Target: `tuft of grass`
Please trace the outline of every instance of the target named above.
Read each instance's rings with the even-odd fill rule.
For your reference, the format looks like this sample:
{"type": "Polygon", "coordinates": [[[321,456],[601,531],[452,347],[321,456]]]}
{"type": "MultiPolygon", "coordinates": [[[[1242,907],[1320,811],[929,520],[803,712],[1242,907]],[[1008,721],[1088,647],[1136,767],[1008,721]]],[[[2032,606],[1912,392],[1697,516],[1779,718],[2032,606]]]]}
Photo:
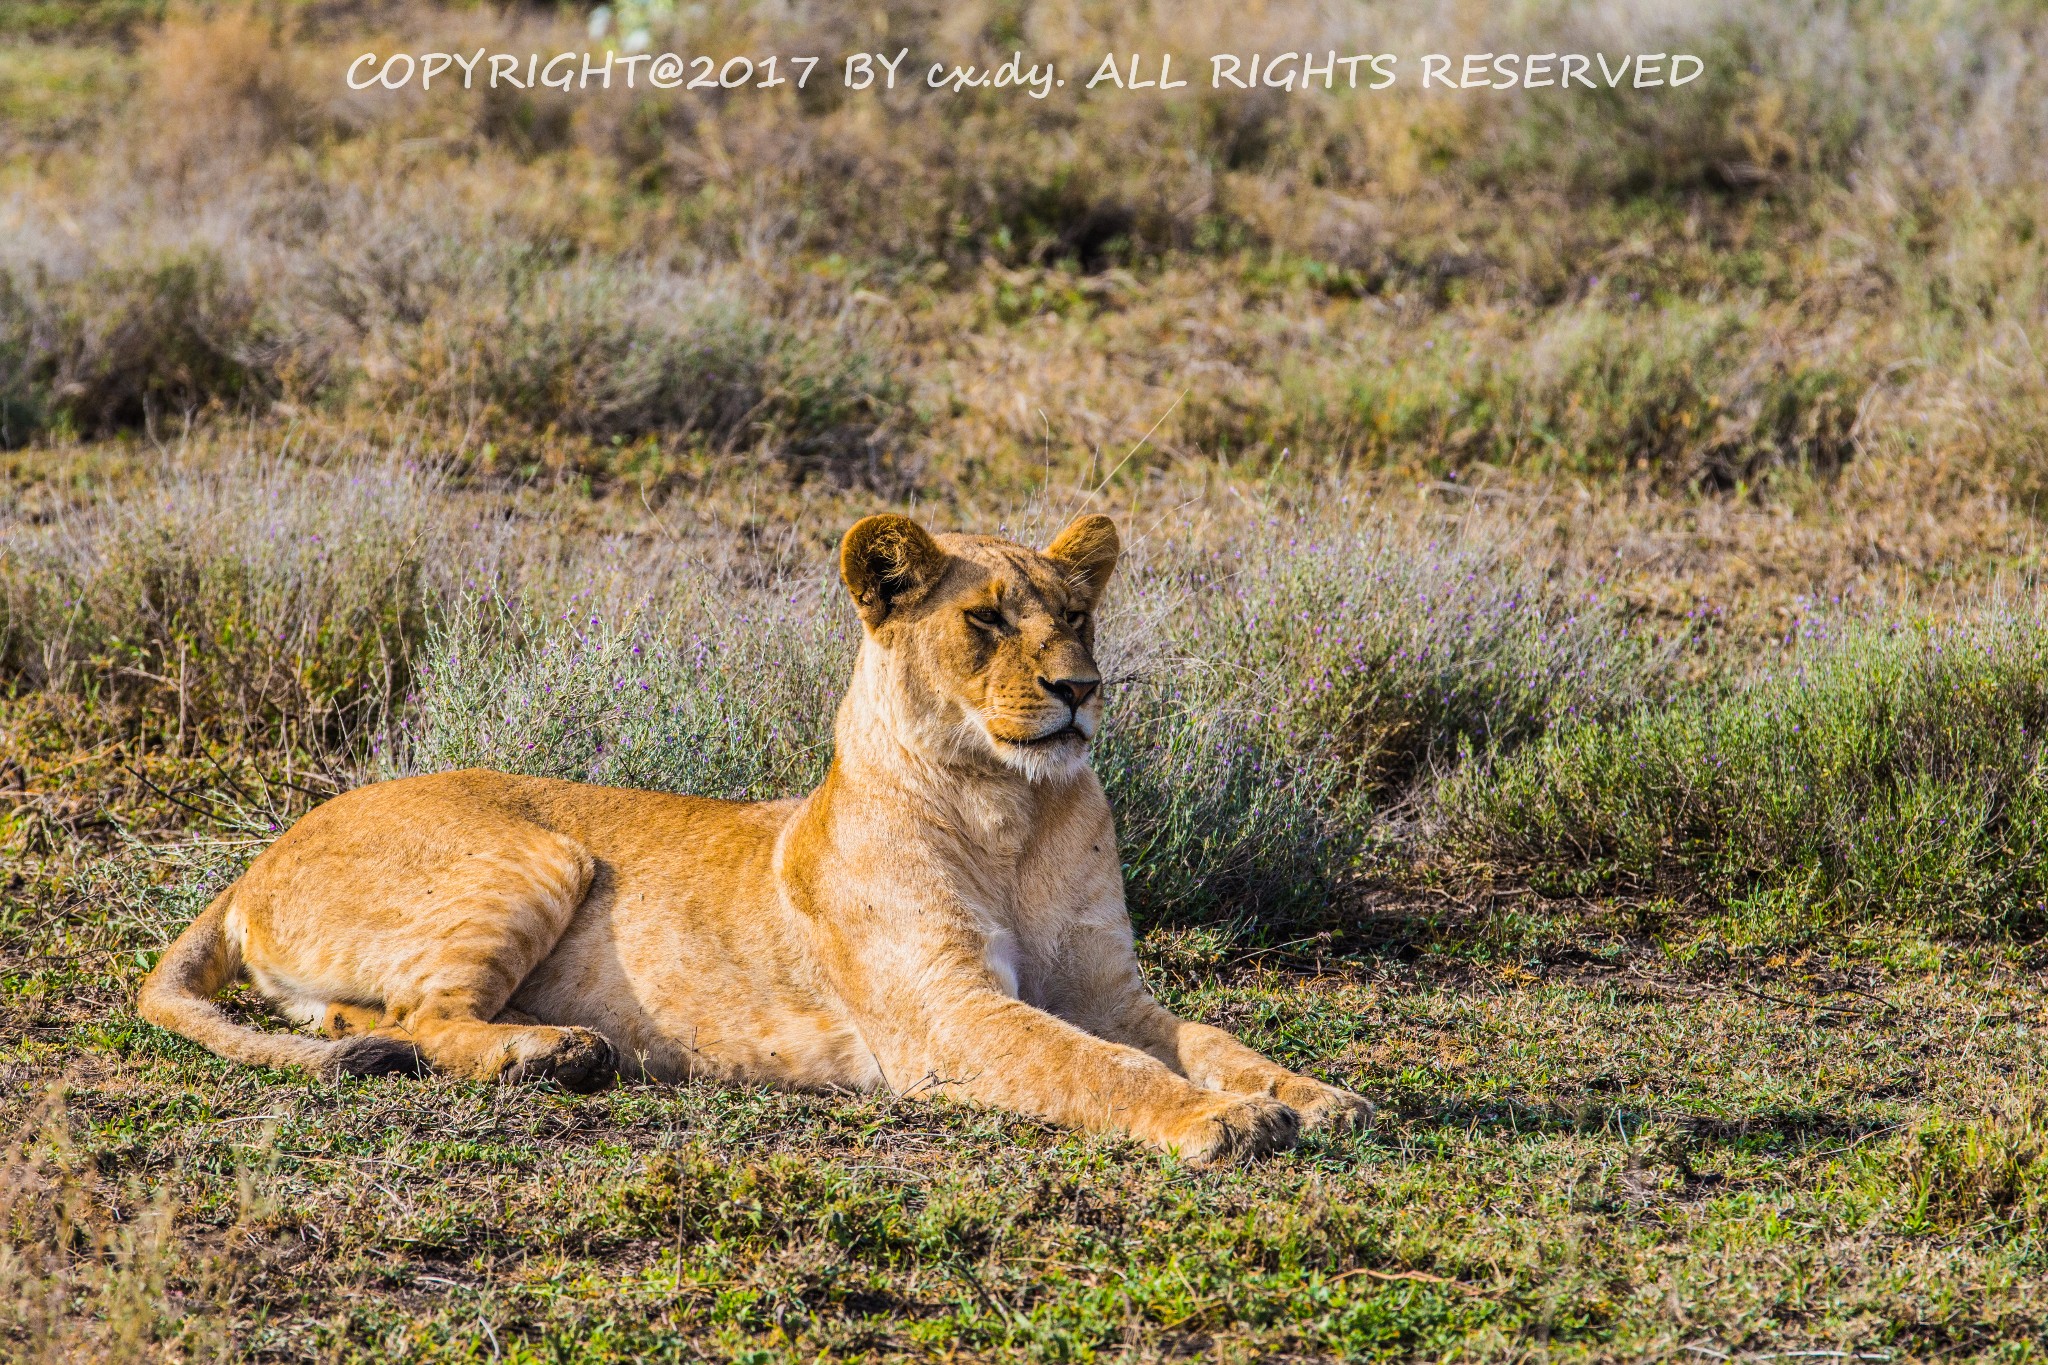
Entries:
{"type": "Polygon", "coordinates": [[[427,620],[428,533],[436,521],[434,478],[400,464],[308,471],[277,462],[239,462],[221,471],[172,473],[138,496],[89,510],[45,528],[12,528],[0,548],[0,673],[12,686],[89,700],[102,724],[186,750],[211,741],[233,741],[283,752],[333,753],[389,722],[401,700],[427,620]]]}
{"type": "Polygon", "coordinates": [[[1519,870],[1544,889],[1571,894],[1671,892],[1708,899],[1761,933],[1800,936],[1833,925],[1894,921],[1959,934],[2039,930],[2048,912],[2048,638],[2032,601],[2024,600],[1955,624],[1862,624],[1803,643],[1791,663],[1718,695],[1710,688],[1613,721],[1563,727],[1518,753],[1453,774],[1439,794],[1449,849],[1519,870]]]}
{"type": "Polygon", "coordinates": [[[1902,1226],[1914,1231],[1951,1232],[1991,1222],[2036,1233],[2048,1227],[2048,1104],[2037,1098],[2030,1101],[2009,1101],[1984,1114],[1968,1119],[1938,1118],[1921,1125],[1904,1141],[1892,1165],[1899,1179],[1896,1213],[1902,1226]]]}
{"type": "Polygon", "coordinates": [[[1282,352],[1254,383],[1198,400],[1182,423],[1183,438],[1206,451],[1268,459],[1285,447],[1316,451],[1318,458],[1369,465],[1411,461],[1441,472],[1486,465],[1599,476],[1650,470],[1672,483],[1730,488],[1778,465],[1830,472],[1851,458],[1857,406],[1866,385],[1848,370],[1809,356],[1791,354],[1756,333],[1757,305],[1633,307],[1623,298],[1618,307],[1593,303],[1548,314],[1538,328],[1434,334],[1420,341],[1393,328],[1352,354],[1282,352]]]}
{"type": "Polygon", "coordinates": [[[184,1265],[174,1228],[177,1211],[167,1189],[130,1177],[122,1193],[130,1200],[125,1218],[90,1195],[90,1157],[75,1144],[62,1086],[53,1086],[41,1105],[27,1113],[19,1131],[9,1132],[0,1161],[0,1215],[7,1229],[0,1256],[0,1355],[23,1362],[182,1357],[224,1345],[206,1323],[174,1308],[165,1291],[175,1279],[213,1280],[212,1265],[184,1265]],[[91,1312],[72,1312],[73,1302],[91,1304],[91,1312]]]}
{"type": "Polygon", "coordinates": [[[509,421],[530,431],[555,430],[613,443],[659,434],[720,451],[761,445],[798,473],[826,473],[841,482],[876,481],[889,453],[888,442],[906,423],[906,391],[873,339],[847,317],[806,321],[734,278],[584,261],[561,266],[535,254],[454,266],[443,301],[408,306],[413,325],[392,328],[400,367],[380,386],[388,401],[400,404],[419,396],[448,417],[494,429],[509,421]]]}

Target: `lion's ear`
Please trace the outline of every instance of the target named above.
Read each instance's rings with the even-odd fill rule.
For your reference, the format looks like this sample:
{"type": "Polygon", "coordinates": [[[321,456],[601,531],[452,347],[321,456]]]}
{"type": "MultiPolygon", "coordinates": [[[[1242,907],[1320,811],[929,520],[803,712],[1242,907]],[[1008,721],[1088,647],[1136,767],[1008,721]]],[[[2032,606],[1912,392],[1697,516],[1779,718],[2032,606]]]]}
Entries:
{"type": "Polygon", "coordinates": [[[913,520],[893,513],[867,517],[850,528],[841,545],[840,562],[842,578],[866,626],[879,627],[893,612],[914,603],[938,581],[946,566],[946,555],[933,537],[913,520]]]}
{"type": "Polygon", "coordinates": [[[1089,609],[1099,602],[1111,577],[1120,553],[1120,540],[1114,522],[1106,515],[1092,514],[1077,518],[1066,527],[1045,550],[1046,555],[1072,570],[1089,609]]]}

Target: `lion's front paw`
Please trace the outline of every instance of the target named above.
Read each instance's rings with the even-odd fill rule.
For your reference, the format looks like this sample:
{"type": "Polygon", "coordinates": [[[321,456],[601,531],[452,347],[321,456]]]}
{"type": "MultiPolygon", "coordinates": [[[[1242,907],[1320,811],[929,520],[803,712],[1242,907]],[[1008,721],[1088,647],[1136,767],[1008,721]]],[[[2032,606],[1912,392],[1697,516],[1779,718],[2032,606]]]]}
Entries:
{"type": "Polygon", "coordinates": [[[1295,1110],[1280,1101],[1262,1096],[1220,1095],[1206,1103],[1163,1137],[1162,1144],[1193,1165],[1213,1165],[1256,1157],[1294,1145],[1301,1123],[1295,1110]]]}
{"type": "Polygon", "coordinates": [[[1371,1102],[1356,1094],[1303,1076],[1294,1076],[1278,1087],[1277,1098],[1298,1113],[1304,1130],[1328,1129],[1341,1132],[1356,1132],[1370,1125],[1375,1110],[1371,1102]]]}

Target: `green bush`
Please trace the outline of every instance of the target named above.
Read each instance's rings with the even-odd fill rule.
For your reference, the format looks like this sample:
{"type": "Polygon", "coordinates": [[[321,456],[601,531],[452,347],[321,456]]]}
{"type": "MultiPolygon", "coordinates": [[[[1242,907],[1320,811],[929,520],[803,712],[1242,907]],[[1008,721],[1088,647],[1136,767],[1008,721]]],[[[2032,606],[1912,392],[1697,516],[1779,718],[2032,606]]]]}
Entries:
{"type": "Polygon", "coordinates": [[[1523,872],[1546,890],[1569,893],[1676,893],[1733,909],[1769,932],[1812,932],[1831,925],[1888,919],[1946,933],[2037,930],[2048,923],[2048,636],[2030,602],[1958,626],[1863,626],[1804,645],[1795,664],[1722,695],[1689,695],[1617,720],[1559,728],[1520,752],[1453,774],[1439,795],[1449,850],[1523,872]]]}
{"type": "Polygon", "coordinates": [[[1726,487],[1777,465],[1833,470],[1850,457],[1852,424],[1864,384],[1850,374],[1783,351],[1758,334],[1755,311],[1731,306],[1688,306],[1616,311],[1590,304],[1556,313],[1535,333],[1393,340],[1406,354],[1281,360],[1266,387],[1195,401],[1182,431],[1194,445],[1235,455],[1297,449],[1325,462],[1377,464],[1408,459],[1451,471],[1478,463],[1604,475],[1635,469],[1656,471],[1672,481],[1726,487]]]}

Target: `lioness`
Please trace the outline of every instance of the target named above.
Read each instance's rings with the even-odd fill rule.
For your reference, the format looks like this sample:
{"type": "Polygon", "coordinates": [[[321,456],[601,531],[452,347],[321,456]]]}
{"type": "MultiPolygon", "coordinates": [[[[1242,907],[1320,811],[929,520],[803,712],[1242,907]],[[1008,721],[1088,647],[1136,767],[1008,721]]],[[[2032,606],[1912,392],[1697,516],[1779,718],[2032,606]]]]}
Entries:
{"type": "Polygon", "coordinates": [[[1202,1163],[1287,1145],[1300,1125],[1351,1124],[1367,1106],[1359,1097],[1280,1067],[1216,1028],[1179,1020],[1151,998],[1134,955],[1111,810],[1086,757],[1102,715],[1093,618],[1121,550],[1114,523],[1099,514],[1074,520],[1043,553],[994,537],[931,534],[905,516],[862,519],[843,538],[839,568],[866,630],[835,726],[834,758],[822,785],[803,798],[749,804],[464,770],[364,786],[314,809],[257,859],[172,945],[140,990],[140,1014],[229,1058],[340,1075],[418,1068],[597,1088],[618,1069],[664,1080],[698,1076],[793,1087],[951,1093],[1091,1130],[1127,1132],[1202,1163]],[[234,1023],[210,999],[242,971],[290,1017],[334,1039],[266,1033],[234,1023]]]}

